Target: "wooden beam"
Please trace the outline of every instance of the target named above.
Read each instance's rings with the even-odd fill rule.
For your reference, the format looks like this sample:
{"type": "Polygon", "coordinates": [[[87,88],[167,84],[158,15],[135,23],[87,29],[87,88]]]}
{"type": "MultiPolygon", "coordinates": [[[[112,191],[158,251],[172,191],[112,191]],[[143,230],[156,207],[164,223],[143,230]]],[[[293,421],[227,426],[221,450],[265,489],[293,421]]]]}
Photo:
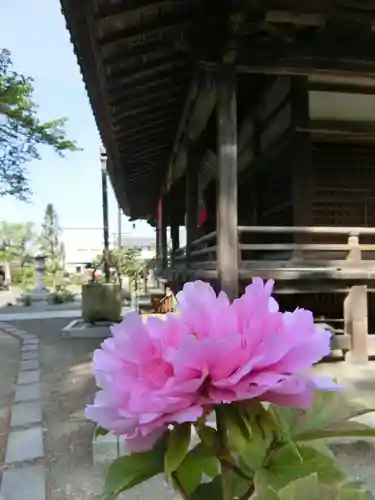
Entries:
{"type": "Polygon", "coordinates": [[[186,89],[190,80],[190,76],[188,72],[179,72],[179,74],[174,76],[172,74],[168,74],[162,78],[147,80],[143,83],[136,85],[138,86],[128,85],[122,86],[110,99],[109,104],[112,106],[116,106],[121,105],[122,102],[135,99],[146,96],[151,96],[156,97],[158,93],[164,90],[171,90],[176,86],[184,85],[186,89]]]}
{"type": "Polygon", "coordinates": [[[157,126],[166,125],[166,128],[171,130],[171,134],[174,127],[173,120],[172,121],[163,114],[159,117],[155,117],[152,123],[148,123],[145,119],[144,123],[137,121],[133,127],[127,126],[130,128],[124,127],[124,124],[123,124],[117,128],[117,131],[115,131],[117,138],[126,137],[127,140],[136,135],[135,132],[140,132],[140,138],[145,134],[148,129],[153,129],[157,126]]]}
{"type": "Polygon", "coordinates": [[[266,12],[265,21],[269,23],[280,24],[292,24],[300,26],[308,26],[317,27],[324,26],[326,22],[326,16],[320,14],[302,13],[291,12],[284,10],[271,10],[266,12]]]}
{"type": "Polygon", "coordinates": [[[165,76],[166,74],[173,79],[173,74],[181,68],[187,65],[188,59],[175,56],[170,58],[156,61],[153,61],[140,65],[131,71],[127,69],[120,69],[111,73],[107,78],[109,88],[112,92],[116,89],[122,89],[126,83],[130,83],[134,84],[134,81],[141,81],[138,83],[142,84],[142,80],[147,80],[151,76],[157,79],[157,75],[161,77],[165,76]]]}
{"type": "MultiPolygon", "coordinates": [[[[245,36],[241,40],[236,59],[237,72],[246,74],[313,75],[325,74],[334,76],[364,76],[375,77],[375,56],[371,48],[375,43],[375,35],[369,32],[360,38],[345,31],[340,32],[328,29],[319,36],[302,39],[285,39],[280,36],[267,39],[263,41],[259,38],[254,40],[245,36]]],[[[221,64],[220,60],[201,54],[200,60],[203,67],[213,70],[221,64]]]]}
{"type": "Polygon", "coordinates": [[[201,135],[214,108],[216,101],[216,85],[215,80],[212,74],[203,73],[200,78],[196,77],[191,84],[176,136],[169,165],[169,171],[167,181],[167,189],[169,189],[173,182],[183,174],[186,165],[185,161],[188,145],[190,141],[196,142],[201,135]]]}
{"type": "Polygon", "coordinates": [[[176,51],[176,48],[172,40],[155,40],[148,43],[128,47],[120,46],[119,50],[112,51],[108,54],[103,54],[103,64],[110,66],[126,65],[130,66],[146,57],[151,58],[157,58],[164,57],[172,51],[176,51]]]}
{"type": "Polygon", "coordinates": [[[238,216],[237,155],[237,113],[236,90],[236,74],[234,65],[222,65],[218,68],[217,81],[217,137],[218,159],[218,185],[217,208],[217,249],[218,271],[221,289],[227,294],[230,300],[237,298],[239,290],[238,273],[238,260],[239,256],[237,227],[238,223],[238,216]]]}
{"type": "MultiPolygon", "coordinates": [[[[142,10],[147,7],[155,5],[155,0],[121,0],[114,3],[110,3],[106,0],[102,0],[97,3],[97,7],[95,11],[95,19],[101,20],[116,16],[116,17],[124,13],[128,15],[133,11],[137,11],[142,10]]],[[[171,0],[158,0],[157,4],[161,4],[169,2],[171,0]]],[[[192,1],[190,0],[184,0],[187,1],[192,1]]]]}
{"type": "Polygon", "coordinates": [[[178,105],[179,102],[181,102],[181,95],[173,95],[168,99],[161,99],[148,104],[143,106],[135,107],[131,109],[122,111],[114,114],[114,121],[115,123],[124,119],[128,118],[137,117],[143,114],[149,118],[149,121],[153,121],[151,117],[161,111],[165,111],[178,105]]]}
{"type": "Polygon", "coordinates": [[[167,34],[173,38],[173,34],[178,32],[179,33],[189,27],[191,23],[191,16],[187,16],[186,11],[180,12],[177,11],[165,15],[160,18],[156,17],[150,23],[141,22],[128,28],[117,30],[113,30],[106,35],[99,38],[99,42],[104,48],[122,43],[126,40],[142,37],[147,37],[151,38],[156,37],[162,38],[167,36],[167,34]]]}
{"type": "Polygon", "coordinates": [[[144,93],[138,97],[134,97],[130,99],[123,99],[122,102],[117,104],[118,105],[113,106],[115,114],[120,114],[124,112],[128,112],[135,111],[143,107],[152,106],[155,102],[159,102],[163,103],[167,101],[176,97],[181,97],[181,95],[186,88],[186,84],[176,85],[176,86],[160,88],[158,92],[150,94],[144,93]]]}

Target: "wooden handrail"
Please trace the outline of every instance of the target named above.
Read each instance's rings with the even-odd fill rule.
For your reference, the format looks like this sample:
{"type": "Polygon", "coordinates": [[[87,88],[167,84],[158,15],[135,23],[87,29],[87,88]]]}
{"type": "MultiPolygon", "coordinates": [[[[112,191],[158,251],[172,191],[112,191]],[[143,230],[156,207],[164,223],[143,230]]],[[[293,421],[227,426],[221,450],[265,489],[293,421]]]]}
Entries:
{"type": "Polygon", "coordinates": [[[208,254],[212,252],[216,252],[217,248],[216,246],[211,246],[213,247],[208,247],[201,249],[193,251],[190,254],[190,256],[197,256],[204,255],[208,254]]]}
{"type": "Polygon", "coordinates": [[[191,241],[191,246],[196,246],[206,242],[210,241],[216,237],[217,232],[215,231],[212,232],[196,239],[192,242],[191,241]]]}
{"type": "MultiPolygon", "coordinates": [[[[216,230],[195,240],[189,245],[192,247],[196,247],[202,244],[209,242],[216,237],[216,230]]],[[[203,249],[199,249],[195,250],[190,253],[191,256],[204,255],[202,254],[208,253],[214,249],[216,250],[216,246],[208,247],[203,249]]],[[[175,253],[175,260],[179,260],[185,256],[186,246],[178,249],[175,253]]]]}
{"type": "MultiPolygon", "coordinates": [[[[240,247],[241,250],[252,251],[284,251],[288,250],[295,251],[349,251],[351,247],[350,243],[344,244],[291,244],[241,244],[240,247]]],[[[375,244],[359,244],[358,247],[361,251],[375,251],[375,244]]]]}
{"type": "Polygon", "coordinates": [[[333,226],[331,227],[315,226],[246,226],[238,226],[238,234],[245,233],[272,234],[321,234],[364,235],[375,235],[375,227],[339,227],[333,226]]]}

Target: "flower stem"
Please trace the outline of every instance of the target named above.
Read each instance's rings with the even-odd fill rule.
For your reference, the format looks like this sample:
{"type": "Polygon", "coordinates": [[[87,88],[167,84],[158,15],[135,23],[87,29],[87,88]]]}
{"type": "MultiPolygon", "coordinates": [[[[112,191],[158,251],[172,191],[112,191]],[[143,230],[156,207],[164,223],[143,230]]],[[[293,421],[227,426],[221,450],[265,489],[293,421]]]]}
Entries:
{"type": "MultiPolygon", "coordinates": [[[[233,486],[232,482],[233,476],[233,472],[232,468],[221,462],[222,474],[222,493],[223,495],[222,500],[233,500],[233,486]]],[[[224,449],[227,449],[227,437],[225,427],[219,405],[216,409],[216,416],[217,430],[220,437],[221,443],[224,449]]]]}
{"type": "Polygon", "coordinates": [[[172,479],[175,485],[178,489],[180,493],[183,500],[189,500],[189,499],[188,495],[183,486],[176,473],[173,473],[172,475],[172,479]]]}

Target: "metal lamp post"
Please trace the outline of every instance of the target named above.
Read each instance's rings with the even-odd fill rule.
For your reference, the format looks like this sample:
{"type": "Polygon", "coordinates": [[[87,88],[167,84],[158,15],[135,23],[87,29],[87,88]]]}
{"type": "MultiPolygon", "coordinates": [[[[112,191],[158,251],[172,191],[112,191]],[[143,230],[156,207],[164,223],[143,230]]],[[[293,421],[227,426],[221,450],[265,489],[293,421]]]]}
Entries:
{"type": "Polygon", "coordinates": [[[108,210],[108,194],[107,171],[107,156],[105,148],[102,146],[100,149],[101,173],[102,187],[102,199],[103,221],[104,252],[104,268],[105,282],[110,283],[109,255],[109,233],[108,210]]]}

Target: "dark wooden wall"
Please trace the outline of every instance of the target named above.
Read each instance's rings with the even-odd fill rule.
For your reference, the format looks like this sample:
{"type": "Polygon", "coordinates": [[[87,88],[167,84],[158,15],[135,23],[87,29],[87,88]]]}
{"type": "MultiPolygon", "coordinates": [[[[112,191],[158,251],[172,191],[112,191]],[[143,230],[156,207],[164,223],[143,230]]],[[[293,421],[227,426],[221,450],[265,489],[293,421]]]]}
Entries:
{"type": "Polygon", "coordinates": [[[315,142],[312,149],[313,169],[314,175],[313,189],[312,224],[330,226],[375,226],[375,144],[334,142],[315,142]]]}

